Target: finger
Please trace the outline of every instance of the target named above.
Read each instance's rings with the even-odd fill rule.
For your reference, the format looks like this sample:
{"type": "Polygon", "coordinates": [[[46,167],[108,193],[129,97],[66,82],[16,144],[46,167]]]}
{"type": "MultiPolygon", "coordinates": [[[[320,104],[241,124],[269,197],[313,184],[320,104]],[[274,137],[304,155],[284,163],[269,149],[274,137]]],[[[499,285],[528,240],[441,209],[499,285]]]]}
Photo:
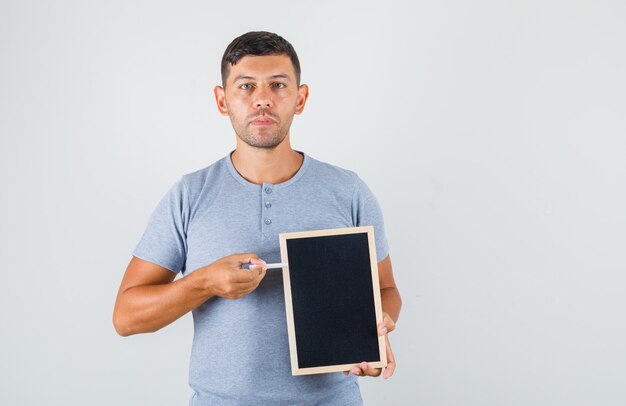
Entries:
{"type": "Polygon", "coordinates": [[[259,269],[260,270],[251,270],[253,271],[246,270],[242,271],[243,275],[239,276],[237,280],[231,279],[231,283],[235,286],[236,291],[240,292],[240,296],[246,295],[257,289],[265,275],[267,271],[259,269]]]}
{"type": "Polygon", "coordinates": [[[368,370],[369,366],[366,362],[362,362],[362,363],[354,367],[349,371],[353,374],[357,376],[366,376],[368,375],[368,370]]]}
{"type": "Polygon", "coordinates": [[[267,273],[267,269],[266,268],[262,268],[259,273],[258,277],[257,286],[263,280],[267,273]]]}
{"type": "Polygon", "coordinates": [[[396,324],[394,320],[387,314],[385,314],[384,320],[386,323],[386,325],[388,332],[391,332],[395,330],[395,326],[396,324]]]}
{"type": "Polygon", "coordinates": [[[388,365],[384,372],[383,377],[385,379],[389,379],[393,374],[395,370],[395,362],[391,363],[388,363],[388,365]]]}
{"type": "Polygon", "coordinates": [[[395,323],[393,319],[385,312],[383,312],[383,321],[379,324],[379,328],[378,332],[380,336],[381,336],[393,331],[395,328],[395,323]]]}
{"type": "Polygon", "coordinates": [[[389,344],[388,336],[385,337],[386,343],[387,365],[387,367],[384,372],[383,377],[384,379],[388,379],[392,376],[394,372],[396,367],[396,363],[395,358],[391,349],[390,342],[389,344]]]}
{"type": "Polygon", "coordinates": [[[238,298],[244,297],[244,296],[248,295],[257,289],[258,285],[259,284],[251,285],[237,284],[232,294],[233,297],[238,298]]]}
{"type": "Polygon", "coordinates": [[[387,323],[384,321],[379,324],[378,333],[379,336],[383,336],[387,334],[388,332],[387,323]]]}
{"type": "Polygon", "coordinates": [[[387,313],[383,312],[383,321],[381,321],[378,325],[378,335],[381,336],[382,336],[388,333],[388,323],[387,319],[388,317],[387,313]]]}
{"type": "Polygon", "coordinates": [[[252,269],[260,269],[265,270],[267,269],[266,264],[266,263],[264,260],[252,258],[249,263],[252,264],[251,270],[252,269]]]}
{"type": "Polygon", "coordinates": [[[364,375],[368,376],[375,377],[379,376],[381,374],[382,370],[381,368],[376,368],[372,366],[366,362],[362,362],[359,366],[361,370],[362,370],[364,375]]]}
{"type": "Polygon", "coordinates": [[[245,271],[251,275],[251,277],[250,281],[256,286],[258,285],[265,276],[267,271],[265,264],[261,265],[254,265],[249,269],[245,271]]]}
{"type": "Polygon", "coordinates": [[[255,289],[259,286],[261,282],[267,274],[267,270],[263,268],[264,269],[253,270],[254,274],[254,278],[252,282],[252,288],[255,289]]]}

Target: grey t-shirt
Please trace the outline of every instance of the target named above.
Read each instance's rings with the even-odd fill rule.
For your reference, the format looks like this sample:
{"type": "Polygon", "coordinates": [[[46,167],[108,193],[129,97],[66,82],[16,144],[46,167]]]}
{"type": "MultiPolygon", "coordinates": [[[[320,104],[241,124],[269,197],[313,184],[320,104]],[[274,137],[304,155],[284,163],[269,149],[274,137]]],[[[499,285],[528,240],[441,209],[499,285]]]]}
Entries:
{"type": "MultiPolygon", "coordinates": [[[[303,153],[305,159],[300,169],[292,178],[281,184],[253,184],[244,179],[235,169],[229,155],[205,168],[186,175],[173,186],[157,206],[133,255],[162,266],[174,272],[186,275],[227,255],[244,252],[253,252],[267,262],[280,262],[279,233],[346,227],[373,225],[375,230],[377,257],[379,262],[389,254],[381,211],[375,198],[363,181],[353,172],[320,162],[303,153]]],[[[299,404],[357,405],[362,403],[357,380],[353,375],[347,377],[340,373],[295,376],[291,375],[282,275],[280,270],[268,270],[265,278],[254,292],[235,301],[214,296],[193,310],[194,334],[189,374],[189,383],[194,392],[189,405],[286,405],[299,404]]]]}

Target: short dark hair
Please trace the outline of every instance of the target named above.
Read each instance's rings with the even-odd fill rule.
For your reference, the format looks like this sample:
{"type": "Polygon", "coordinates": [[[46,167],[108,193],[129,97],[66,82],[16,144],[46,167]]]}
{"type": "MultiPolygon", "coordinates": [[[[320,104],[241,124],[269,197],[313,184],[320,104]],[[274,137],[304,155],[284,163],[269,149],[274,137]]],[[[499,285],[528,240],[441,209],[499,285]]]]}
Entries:
{"type": "Polygon", "coordinates": [[[230,70],[230,66],[236,65],[239,60],[248,55],[258,56],[286,54],[291,60],[296,76],[297,84],[300,85],[300,77],[301,71],[298,57],[292,45],[286,40],[277,34],[264,31],[253,31],[244,34],[236,38],[229,44],[224,53],[221,63],[221,68],[222,84],[225,85],[230,70]]]}

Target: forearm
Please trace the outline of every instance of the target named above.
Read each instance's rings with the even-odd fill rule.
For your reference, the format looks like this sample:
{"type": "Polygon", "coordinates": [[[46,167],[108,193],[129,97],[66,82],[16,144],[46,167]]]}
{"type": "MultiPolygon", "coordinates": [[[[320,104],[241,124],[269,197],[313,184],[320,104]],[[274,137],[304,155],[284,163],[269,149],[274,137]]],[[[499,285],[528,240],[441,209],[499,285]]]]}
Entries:
{"type": "Polygon", "coordinates": [[[397,321],[401,310],[402,302],[398,289],[395,287],[389,287],[381,289],[381,297],[382,307],[383,311],[387,313],[395,321],[393,322],[397,321]]]}
{"type": "Polygon", "coordinates": [[[159,285],[149,285],[132,287],[119,294],[114,311],[114,322],[117,332],[123,336],[156,331],[178,319],[207,300],[212,295],[199,276],[192,274],[170,283],[159,285]]]}

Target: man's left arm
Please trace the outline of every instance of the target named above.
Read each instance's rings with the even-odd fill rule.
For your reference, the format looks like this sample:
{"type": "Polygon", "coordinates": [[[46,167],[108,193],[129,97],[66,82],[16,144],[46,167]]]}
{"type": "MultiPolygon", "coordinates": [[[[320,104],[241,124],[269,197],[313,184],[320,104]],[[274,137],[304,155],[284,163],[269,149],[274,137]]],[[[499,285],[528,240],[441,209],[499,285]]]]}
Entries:
{"type": "MultiPolygon", "coordinates": [[[[388,256],[378,263],[378,268],[380,289],[383,314],[383,321],[379,324],[378,329],[379,335],[385,336],[388,364],[383,375],[385,379],[391,377],[395,369],[396,363],[389,343],[388,334],[395,329],[395,325],[400,313],[402,301],[394,279],[390,257],[388,256]]],[[[345,371],[344,375],[351,373],[358,376],[371,376],[376,377],[381,374],[382,369],[372,367],[365,362],[363,362],[356,367],[354,367],[349,371],[345,371]]]]}

